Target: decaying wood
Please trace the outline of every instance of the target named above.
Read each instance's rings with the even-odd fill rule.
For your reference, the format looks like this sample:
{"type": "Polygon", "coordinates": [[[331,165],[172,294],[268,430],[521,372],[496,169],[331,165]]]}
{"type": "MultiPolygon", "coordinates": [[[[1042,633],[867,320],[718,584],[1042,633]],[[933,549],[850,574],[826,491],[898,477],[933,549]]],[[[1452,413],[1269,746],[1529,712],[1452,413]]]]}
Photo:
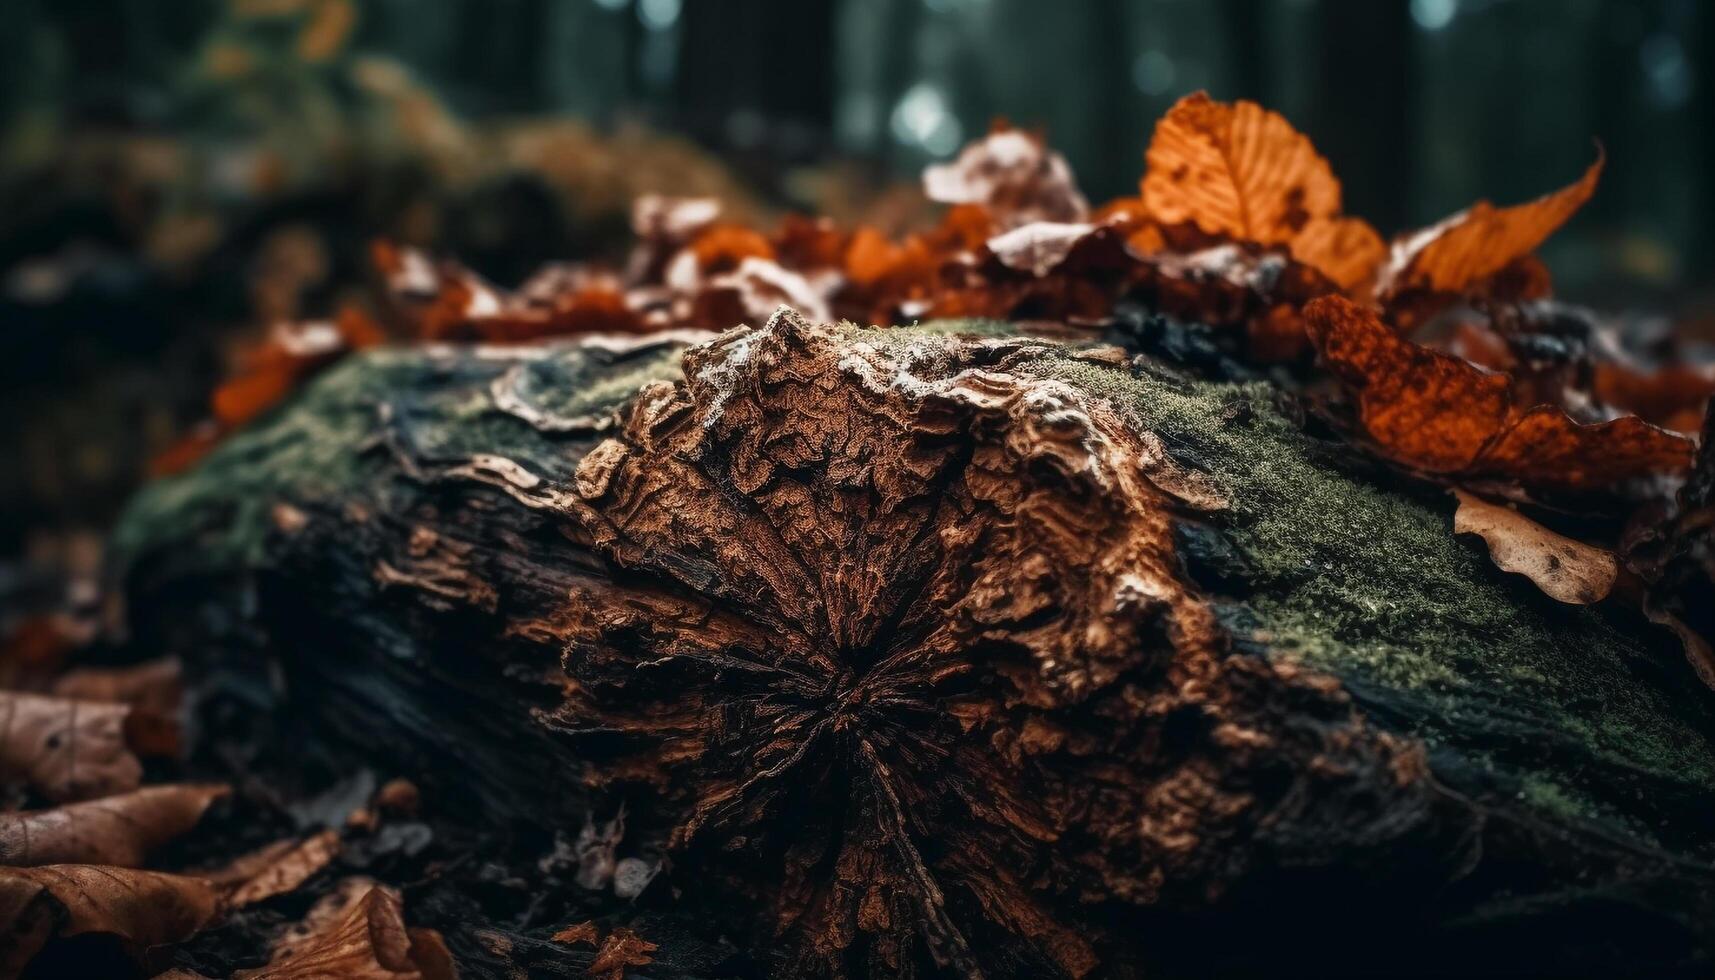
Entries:
{"type": "MultiPolygon", "coordinates": [[[[134,639],[183,658],[210,704],[233,695],[265,708],[254,722],[316,760],[354,754],[408,775],[474,826],[530,824],[607,841],[582,883],[659,913],[664,927],[740,950],[739,975],[1111,976],[1173,968],[1364,963],[1404,942],[1429,966],[1480,950],[1502,968],[1595,948],[1675,969],[1706,963],[1715,942],[1714,777],[1676,762],[1715,751],[1715,718],[1676,657],[1595,618],[1540,629],[1589,690],[1517,666],[1493,622],[1535,623],[1537,597],[1446,532],[1445,568],[1413,572],[1409,553],[1374,572],[1348,567],[1363,536],[1337,523],[1395,519],[1429,527],[1440,504],[1399,489],[1362,489],[1318,547],[1311,527],[1274,554],[1259,543],[1296,506],[1293,472],[1357,485],[1254,389],[1196,390],[1117,350],[1025,337],[819,326],[786,314],[684,349],[685,338],[379,353],[339,369],[297,404],[226,446],[198,472],[151,490],[121,530],[134,639]],[[1539,691],[1644,720],[1637,746],[1541,703],[1539,691]],[[1399,582],[1399,606],[1352,620],[1377,601],[1338,582],[1399,582]],[[616,886],[615,857],[662,868],[641,886],[616,886]],[[1440,582],[1469,583],[1493,608],[1461,610],[1440,582]],[[1224,427],[1281,456],[1246,460],[1224,427]],[[1642,746],[1679,741],[1662,762],[1642,746]]],[[[436,921],[471,971],[546,944],[436,921]]],[[[670,942],[647,971],[677,972],[670,942]]]]}

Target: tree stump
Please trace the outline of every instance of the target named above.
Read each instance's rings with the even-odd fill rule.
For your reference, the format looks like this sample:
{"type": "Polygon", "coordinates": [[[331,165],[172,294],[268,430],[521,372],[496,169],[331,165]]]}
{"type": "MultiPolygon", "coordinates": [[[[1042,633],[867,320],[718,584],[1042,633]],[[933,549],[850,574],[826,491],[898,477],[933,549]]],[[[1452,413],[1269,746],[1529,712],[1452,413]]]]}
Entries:
{"type": "MultiPolygon", "coordinates": [[[[1451,533],[1452,497],[1362,463],[1269,386],[1191,380],[1111,345],[1028,336],[1012,326],[970,322],[881,330],[813,325],[782,311],[765,328],[502,348],[429,347],[372,352],[344,363],[188,474],[150,487],[116,533],[133,642],[181,654],[198,680],[210,739],[242,713],[250,737],[283,743],[308,768],[361,760],[410,776],[461,825],[570,831],[624,814],[620,851],[665,862],[635,902],[661,929],[738,951],[723,967],[662,955],[649,974],[1115,976],[1232,971],[1397,972],[1707,968],[1715,936],[1715,709],[1666,635],[1625,610],[1558,606],[1451,533]]],[[[475,975],[508,975],[476,922],[435,922],[475,975]]]]}

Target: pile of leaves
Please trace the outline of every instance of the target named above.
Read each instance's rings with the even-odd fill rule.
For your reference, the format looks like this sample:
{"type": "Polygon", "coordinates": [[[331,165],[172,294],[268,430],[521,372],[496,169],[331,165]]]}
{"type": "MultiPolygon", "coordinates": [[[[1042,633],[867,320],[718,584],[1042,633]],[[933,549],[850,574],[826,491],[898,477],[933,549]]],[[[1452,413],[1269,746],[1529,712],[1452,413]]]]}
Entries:
{"type": "MultiPolygon", "coordinates": [[[[1465,489],[1463,509],[1523,506],[1593,543],[1582,561],[1513,561],[1555,597],[1599,602],[1621,583],[1632,600],[1644,601],[1678,504],[1674,493],[1691,468],[1715,367],[1688,363],[1671,342],[1642,345],[1615,323],[1551,299],[1551,275],[1533,253],[1595,193],[1604,155],[1568,186],[1509,208],[1481,201],[1429,227],[1385,239],[1363,219],[1344,213],[1339,180],[1308,139],[1280,115],[1251,102],[1224,104],[1199,93],[1181,99],[1156,125],[1137,195],[1091,207],[1064,160],[1038,135],[1002,124],[922,177],[925,196],[946,206],[938,222],[903,236],[792,214],[770,230],[727,219],[715,199],[644,196],[632,208],[634,244],[622,268],[572,262],[546,267],[515,290],[501,289],[458,263],[380,241],[372,248],[379,295],[371,309],[349,308],[332,323],[282,324],[213,399],[213,419],[158,462],[162,472],[183,468],[227,432],[270,408],[298,382],[350,351],[393,340],[509,344],[595,332],[716,331],[763,320],[783,304],[812,319],[887,325],[951,316],[1050,321],[1099,335],[1127,309],[1148,310],[1148,324],[1196,324],[1226,364],[1241,364],[1302,391],[1359,446],[1411,478],[1465,489]],[[1590,562],[1610,571],[1574,588],[1563,577],[1587,576],[1590,562]]],[[[1518,546],[1519,528],[1540,523],[1514,511],[1514,518],[1463,521],[1503,551],[1518,546]]],[[[1715,684],[1715,660],[1692,650],[1699,672],[1715,684]]],[[[1644,603],[1654,618],[1668,620],[1660,602],[1644,603]]]]}
{"type": "MultiPolygon", "coordinates": [[[[47,659],[26,660],[15,645],[6,651],[6,683],[34,689],[0,689],[0,788],[6,796],[0,823],[0,976],[40,975],[143,955],[152,947],[181,942],[324,874],[343,846],[338,830],[288,836],[217,859],[180,852],[170,863],[192,865],[161,870],[156,860],[201,823],[232,823],[233,786],[179,781],[145,785],[146,773],[174,765],[181,753],[179,720],[184,692],[176,660],[156,660],[129,667],[88,667],[46,676],[47,659]]],[[[234,978],[367,977],[453,977],[452,960],[437,932],[405,928],[399,893],[361,876],[349,876],[310,909],[299,924],[281,929],[262,966],[232,974],[234,978]]],[[[402,781],[382,788],[363,817],[371,829],[416,807],[414,788],[402,781]]],[[[229,827],[213,839],[239,849],[245,836],[229,827]]],[[[201,976],[178,970],[173,977],[201,976]]]]}
{"type": "MultiPolygon", "coordinates": [[[[728,219],[715,199],[644,196],[631,209],[635,241],[623,265],[550,265],[514,290],[498,287],[456,262],[380,241],[373,246],[376,298],[327,322],[280,322],[212,398],[209,420],[157,465],[178,471],[347,353],[387,343],[530,343],[578,334],[724,330],[792,306],[811,319],[895,325],[948,316],[1044,321],[1215,376],[1268,376],[1401,484],[1449,493],[1453,532],[1480,535],[1500,569],[1526,576],[1560,603],[1626,602],[1674,631],[1700,674],[1715,687],[1715,658],[1708,644],[1715,461],[1697,439],[1715,374],[1668,344],[1640,345],[1615,323],[1552,300],[1550,275],[1533,252],[1596,191],[1602,154],[1570,185],[1511,208],[1482,203],[1390,241],[1342,207],[1340,185],[1326,160],[1282,117],[1247,101],[1224,105],[1198,93],[1179,101],[1156,126],[1137,194],[1092,208],[1065,163],[1038,135],[1002,125],[923,177],[925,196],[946,207],[934,224],[900,235],[797,215],[767,229],[728,219]]],[[[367,877],[337,873],[381,839],[406,840],[416,793],[401,783],[363,792],[321,829],[260,819],[223,838],[208,821],[230,829],[255,793],[202,782],[143,783],[178,755],[179,682],[171,663],[61,672],[51,628],[16,637],[0,658],[0,877],[0,977],[92,936],[128,955],[214,933],[296,893],[317,896],[277,923],[246,977],[454,975],[438,933],[406,927],[400,893],[367,877]],[[199,823],[225,850],[173,844],[199,823]]],[[[592,974],[617,977],[650,961],[654,945],[625,925],[585,923],[562,927],[547,945],[580,952],[592,974]]],[[[620,879],[599,857],[601,831],[591,827],[565,868],[620,879]]],[[[540,887],[520,921],[539,919],[540,887]]]]}

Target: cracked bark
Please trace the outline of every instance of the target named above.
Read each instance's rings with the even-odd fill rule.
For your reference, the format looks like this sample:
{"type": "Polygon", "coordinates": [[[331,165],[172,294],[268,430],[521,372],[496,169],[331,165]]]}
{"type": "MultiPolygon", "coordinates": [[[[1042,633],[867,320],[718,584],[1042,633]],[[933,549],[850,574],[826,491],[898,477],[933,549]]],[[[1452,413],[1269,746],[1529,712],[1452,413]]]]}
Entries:
{"type": "MultiPolygon", "coordinates": [[[[244,692],[268,732],[331,760],[357,749],[443,793],[470,823],[568,827],[624,809],[629,846],[666,856],[667,868],[641,900],[690,935],[732,939],[755,973],[780,975],[1116,976],[1209,966],[1362,969],[1401,943],[1423,944],[1425,962],[1479,950],[1530,962],[1530,948],[1614,907],[1618,922],[1647,921],[1651,961],[1673,968],[1705,962],[1714,897],[1706,828],[1672,844],[1636,843],[1624,813],[1560,822],[1479,791],[1389,700],[1338,674],[1267,653],[1265,632],[1234,629],[1233,606],[1188,567],[1186,529],[1221,527],[1228,501],[1221,483],[1086,376],[1136,371],[1119,352],[1028,338],[866,333],[778,316],[765,329],[734,331],[685,351],[681,370],[639,371],[642,360],[670,358],[682,338],[497,352],[444,349],[397,355],[350,407],[349,446],[315,464],[340,472],[310,493],[303,470],[138,511],[127,571],[137,641],[187,652],[209,691],[244,692]],[[239,556],[209,545],[211,529],[232,527],[236,498],[272,508],[268,529],[239,556]],[[1338,933],[1324,950],[1281,942],[1316,923],[1338,933]],[[1239,951],[1221,937],[1236,929],[1260,945],[1239,951]]],[[[228,466],[254,470],[294,459],[290,433],[229,448],[228,466]]],[[[1682,788],[1674,813],[1708,813],[1709,793],[1682,788]]]]}

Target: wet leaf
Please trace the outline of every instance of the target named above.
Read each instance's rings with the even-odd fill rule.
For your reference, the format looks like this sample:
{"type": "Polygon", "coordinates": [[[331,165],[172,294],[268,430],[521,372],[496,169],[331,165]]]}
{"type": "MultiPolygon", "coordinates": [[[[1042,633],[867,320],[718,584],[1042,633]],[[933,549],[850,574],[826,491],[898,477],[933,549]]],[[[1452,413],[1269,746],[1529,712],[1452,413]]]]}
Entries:
{"type": "Polygon", "coordinates": [[[142,769],[128,737],[127,722],[134,709],[126,705],[0,691],[0,781],[22,780],[53,802],[85,800],[134,790],[140,784],[142,769]]]}
{"type": "Polygon", "coordinates": [[[0,935],[8,939],[0,948],[0,976],[14,976],[52,939],[89,934],[111,934],[135,950],[184,940],[200,931],[215,915],[218,903],[212,886],[198,878],[106,866],[67,864],[28,868],[0,867],[0,935]]]}
{"type": "Polygon", "coordinates": [[[107,798],[63,805],[46,811],[0,814],[0,864],[27,866],[54,864],[95,864],[138,868],[150,851],[192,829],[212,802],[230,792],[226,786],[181,784],[145,788],[107,798]]]}
{"type": "Polygon", "coordinates": [[[1146,157],[1148,170],[1142,182],[1142,198],[1151,216],[1164,224],[1189,222],[1205,233],[1265,245],[1286,246],[1295,259],[1314,267],[1341,287],[1350,288],[1367,280],[1386,252],[1378,235],[1366,223],[1341,215],[1341,189],[1326,160],[1317,153],[1310,141],[1281,116],[1251,102],[1219,103],[1200,92],[1179,100],[1157,124],[1146,157]]]}
{"type": "Polygon", "coordinates": [[[1453,527],[1455,534],[1471,533],[1482,537],[1496,566],[1505,571],[1525,575],[1547,595],[1563,603],[1583,605],[1600,601],[1611,592],[1619,572],[1618,560],[1612,552],[1573,540],[1542,526],[1511,507],[1490,502],[1460,490],[1453,491],[1458,500],[1453,527]]]}
{"type": "Polygon", "coordinates": [[[1467,289],[1529,255],[1574,214],[1593,194],[1605,160],[1600,153],[1581,178],[1569,186],[1523,204],[1501,209],[1484,200],[1432,226],[1397,240],[1378,278],[1378,293],[1389,296],[1413,289],[1454,293],[1467,289]]]}
{"type": "Polygon", "coordinates": [[[1327,366],[1357,395],[1360,420],[1369,436],[1395,459],[1426,471],[1509,478],[1528,486],[1599,490],[1632,478],[1684,472],[1690,465],[1693,442],[1631,416],[1593,425],[1578,424],[1555,406],[1516,406],[1513,388],[1506,376],[1486,372],[1460,359],[1413,344],[1397,336],[1375,312],[1336,295],[1314,300],[1305,307],[1307,332],[1327,366]]]}

